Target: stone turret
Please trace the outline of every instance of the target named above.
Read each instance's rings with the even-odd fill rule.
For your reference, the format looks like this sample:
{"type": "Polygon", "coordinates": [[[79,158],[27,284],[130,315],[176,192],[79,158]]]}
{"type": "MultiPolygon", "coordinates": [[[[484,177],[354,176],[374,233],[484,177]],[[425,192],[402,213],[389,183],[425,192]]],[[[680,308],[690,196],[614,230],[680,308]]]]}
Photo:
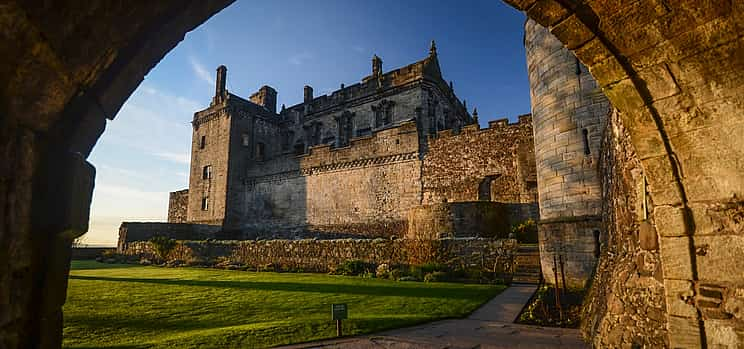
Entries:
{"type": "Polygon", "coordinates": [[[546,283],[555,284],[554,267],[557,263],[559,279],[562,259],[566,282],[569,287],[583,287],[593,272],[599,252],[599,235],[601,231],[601,190],[597,166],[599,161],[601,133],[611,110],[610,104],[589,72],[546,28],[529,19],[525,25],[525,42],[530,86],[540,212],[540,220],[538,228],[542,269],[546,283]]]}

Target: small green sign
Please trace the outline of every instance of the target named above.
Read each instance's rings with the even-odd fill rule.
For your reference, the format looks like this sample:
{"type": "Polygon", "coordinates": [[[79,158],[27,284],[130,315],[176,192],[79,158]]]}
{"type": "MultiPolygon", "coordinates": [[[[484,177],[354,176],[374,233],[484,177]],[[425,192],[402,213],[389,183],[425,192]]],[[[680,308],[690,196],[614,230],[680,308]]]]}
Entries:
{"type": "Polygon", "coordinates": [[[332,304],[332,320],[340,320],[347,319],[348,313],[347,308],[347,304],[332,304]]]}

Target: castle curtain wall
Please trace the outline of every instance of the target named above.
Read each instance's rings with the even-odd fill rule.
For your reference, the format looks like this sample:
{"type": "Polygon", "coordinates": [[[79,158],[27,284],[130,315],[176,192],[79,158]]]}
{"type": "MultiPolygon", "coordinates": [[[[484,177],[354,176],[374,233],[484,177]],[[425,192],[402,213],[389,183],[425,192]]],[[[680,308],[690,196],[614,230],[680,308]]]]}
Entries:
{"type": "Polygon", "coordinates": [[[508,204],[510,221],[516,223],[530,218],[537,219],[537,200],[532,123],[530,116],[521,116],[518,123],[511,124],[505,119],[490,122],[489,128],[481,129],[476,125],[465,126],[460,133],[455,134],[452,130],[440,131],[437,136],[428,138],[428,148],[423,160],[422,178],[423,186],[423,204],[435,204],[445,202],[484,201],[493,201],[508,204]]]}

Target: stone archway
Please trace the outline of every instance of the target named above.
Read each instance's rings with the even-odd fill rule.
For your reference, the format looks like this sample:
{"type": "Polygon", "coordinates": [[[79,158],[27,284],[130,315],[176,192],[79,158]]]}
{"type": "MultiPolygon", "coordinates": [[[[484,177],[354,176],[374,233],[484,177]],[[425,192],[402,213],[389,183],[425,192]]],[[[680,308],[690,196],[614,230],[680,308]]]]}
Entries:
{"type": "MultiPolygon", "coordinates": [[[[662,252],[663,268],[669,309],[668,328],[672,338],[685,333],[685,343],[706,343],[706,332],[740,333],[744,319],[740,306],[732,308],[733,318],[718,319],[706,310],[710,305],[722,307],[744,301],[744,264],[739,257],[744,250],[744,229],[741,222],[744,209],[744,146],[742,113],[744,106],[744,2],[728,0],[635,1],[504,0],[553,32],[590,70],[621,115],[645,171],[654,205],[653,211],[662,252]]],[[[64,302],[71,239],[85,231],[95,170],[84,161],[106,126],[147,72],[191,30],[233,1],[229,0],[154,2],[115,1],[106,3],[65,1],[50,3],[10,1],[0,5],[0,49],[5,52],[0,69],[0,150],[5,161],[0,166],[0,336],[2,347],[59,347],[61,339],[61,307],[64,302]]]]}

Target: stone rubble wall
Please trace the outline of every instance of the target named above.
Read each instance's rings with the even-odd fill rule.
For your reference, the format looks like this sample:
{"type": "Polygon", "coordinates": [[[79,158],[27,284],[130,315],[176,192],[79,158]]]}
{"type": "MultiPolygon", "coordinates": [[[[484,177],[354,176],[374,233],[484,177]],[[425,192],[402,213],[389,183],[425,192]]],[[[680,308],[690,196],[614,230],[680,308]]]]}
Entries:
{"type": "Polygon", "coordinates": [[[518,223],[512,221],[509,216],[510,210],[507,204],[485,201],[475,201],[473,202],[463,202],[443,203],[419,206],[410,210],[408,216],[408,230],[405,238],[414,239],[434,239],[446,237],[486,237],[491,238],[498,237],[503,238],[507,237],[513,224],[518,223]]]}
{"type": "Polygon", "coordinates": [[[602,348],[639,346],[653,348],[668,347],[666,323],[667,314],[664,283],[658,241],[655,230],[649,226],[653,223],[653,214],[647,210],[651,203],[646,191],[645,174],[620,118],[616,111],[605,131],[601,149],[600,165],[602,176],[602,225],[605,232],[601,237],[602,254],[584,304],[582,316],[582,330],[586,338],[593,341],[594,346],[602,348]]]}
{"type": "MultiPolygon", "coordinates": [[[[514,258],[518,245],[515,239],[457,238],[455,239],[421,240],[409,239],[350,239],[318,240],[314,239],[292,240],[207,241],[181,241],[168,257],[169,260],[180,260],[186,263],[213,265],[221,262],[246,266],[253,269],[272,267],[278,270],[286,270],[312,272],[329,272],[345,261],[358,260],[378,265],[384,263],[394,266],[433,263],[443,264],[453,268],[473,267],[488,271],[509,274],[513,271],[514,258]]],[[[138,241],[129,243],[121,253],[148,258],[154,258],[150,242],[138,241]]]]}
{"type": "Polygon", "coordinates": [[[169,193],[169,198],[168,215],[167,222],[170,223],[187,223],[188,202],[189,190],[187,189],[169,193]]]}
{"type": "Polygon", "coordinates": [[[451,130],[440,131],[436,137],[429,137],[427,152],[424,157],[422,173],[423,189],[423,204],[483,200],[518,204],[535,205],[537,201],[537,191],[535,161],[531,117],[527,115],[519,116],[519,122],[510,125],[506,119],[489,122],[489,128],[480,129],[478,125],[469,125],[462,128],[461,132],[455,133],[451,130]]]}
{"type": "Polygon", "coordinates": [[[142,241],[146,241],[155,236],[162,236],[179,240],[201,240],[218,238],[222,226],[216,225],[177,223],[139,222],[123,222],[119,229],[119,237],[117,245],[117,251],[121,252],[127,249],[130,243],[142,241]]]}

